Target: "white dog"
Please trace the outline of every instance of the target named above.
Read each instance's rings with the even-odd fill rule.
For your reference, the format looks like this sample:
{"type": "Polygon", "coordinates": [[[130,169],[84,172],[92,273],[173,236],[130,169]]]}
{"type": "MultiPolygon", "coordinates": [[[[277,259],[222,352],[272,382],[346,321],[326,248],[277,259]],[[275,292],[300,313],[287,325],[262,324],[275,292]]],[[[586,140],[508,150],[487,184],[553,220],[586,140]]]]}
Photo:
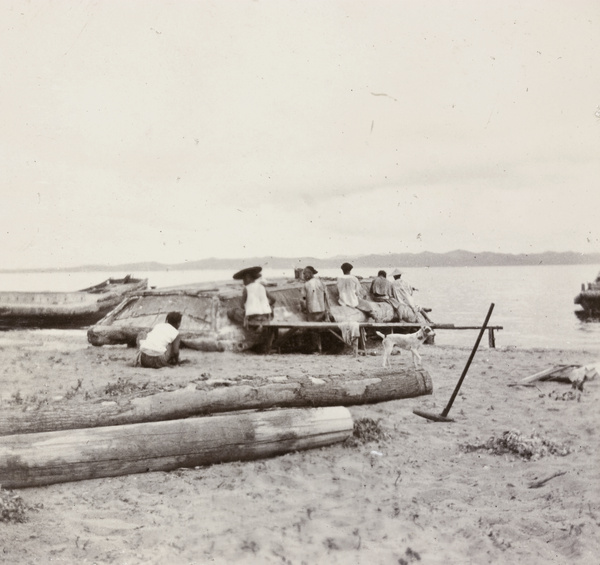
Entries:
{"type": "Polygon", "coordinates": [[[415,367],[421,366],[421,357],[418,350],[424,341],[431,336],[435,336],[435,332],[430,327],[426,326],[411,334],[393,334],[385,335],[376,330],[376,334],[381,337],[384,349],[383,356],[383,367],[392,366],[389,358],[395,345],[400,348],[411,352],[413,361],[415,367]]]}

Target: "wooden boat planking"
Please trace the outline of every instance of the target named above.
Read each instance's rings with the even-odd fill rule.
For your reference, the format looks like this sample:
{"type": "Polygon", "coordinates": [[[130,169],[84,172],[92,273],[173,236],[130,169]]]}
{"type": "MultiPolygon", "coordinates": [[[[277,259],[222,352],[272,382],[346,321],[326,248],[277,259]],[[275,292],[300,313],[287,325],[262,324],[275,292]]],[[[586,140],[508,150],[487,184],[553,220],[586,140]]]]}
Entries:
{"type": "MultiPolygon", "coordinates": [[[[179,311],[183,314],[180,329],[182,346],[203,351],[244,351],[262,343],[265,338],[263,332],[245,328],[235,319],[234,312],[243,310],[242,297],[242,287],[240,283],[227,281],[189,285],[150,290],[132,295],[88,330],[88,341],[94,346],[125,344],[134,347],[141,336],[147,333],[156,323],[163,322],[168,311],[179,311]]],[[[275,296],[273,323],[307,322],[303,308],[302,281],[281,279],[266,285],[269,292],[275,296]]],[[[336,322],[367,322],[368,316],[359,310],[340,305],[339,296],[335,279],[323,279],[327,292],[332,315],[336,322]]],[[[378,322],[391,322],[398,317],[392,306],[386,303],[369,302],[378,322]]],[[[404,320],[410,322],[428,323],[420,316],[404,320]]],[[[367,293],[372,279],[366,279],[361,282],[367,293]]]]}
{"type": "Polygon", "coordinates": [[[119,304],[127,294],[144,290],[148,287],[148,280],[127,276],[123,278],[110,278],[94,286],[77,291],[68,292],[0,291],[0,328],[6,329],[25,328],[80,328],[94,324],[119,304]]]}

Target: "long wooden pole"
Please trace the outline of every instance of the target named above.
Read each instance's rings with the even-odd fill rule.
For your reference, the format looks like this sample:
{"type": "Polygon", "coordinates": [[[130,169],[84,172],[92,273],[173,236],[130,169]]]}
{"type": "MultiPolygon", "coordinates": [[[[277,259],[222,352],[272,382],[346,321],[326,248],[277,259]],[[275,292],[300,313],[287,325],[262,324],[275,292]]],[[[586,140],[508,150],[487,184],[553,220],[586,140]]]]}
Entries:
{"type": "Polygon", "coordinates": [[[277,410],[168,421],[87,429],[5,436],[0,444],[0,484],[6,488],[32,487],[56,483],[155,471],[167,471],[184,467],[193,467],[223,462],[264,458],[292,451],[320,447],[343,441],[353,433],[353,422],[349,410],[343,407],[277,410]]]}
{"type": "Polygon", "coordinates": [[[452,395],[444,411],[440,415],[418,410],[412,410],[415,414],[430,420],[440,422],[452,422],[453,420],[447,417],[447,416],[458,393],[481,341],[483,335],[486,329],[494,307],[494,303],[492,303],[489,309],[483,325],[480,330],[479,334],[471,353],[452,395]]]}
{"type": "Polygon", "coordinates": [[[446,407],[440,416],[446,418],[459,391],[463,381],[469,369],[480,343],[494,308],[494,302],[490,306],[487,314],[469,358],[452,395],[446,407]]]}

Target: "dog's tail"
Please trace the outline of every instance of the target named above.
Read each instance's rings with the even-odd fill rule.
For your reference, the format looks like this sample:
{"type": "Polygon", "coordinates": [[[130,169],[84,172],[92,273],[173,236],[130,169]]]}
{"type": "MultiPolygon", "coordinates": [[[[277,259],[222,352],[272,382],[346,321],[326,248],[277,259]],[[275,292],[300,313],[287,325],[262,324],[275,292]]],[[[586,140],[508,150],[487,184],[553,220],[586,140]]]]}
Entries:
{"type": "Polygon", "coordinates": [[[383,339],[387,338],[385,337],[387,336],[382,333],[378,331],[374,332],[381,338],[383,339]]]}

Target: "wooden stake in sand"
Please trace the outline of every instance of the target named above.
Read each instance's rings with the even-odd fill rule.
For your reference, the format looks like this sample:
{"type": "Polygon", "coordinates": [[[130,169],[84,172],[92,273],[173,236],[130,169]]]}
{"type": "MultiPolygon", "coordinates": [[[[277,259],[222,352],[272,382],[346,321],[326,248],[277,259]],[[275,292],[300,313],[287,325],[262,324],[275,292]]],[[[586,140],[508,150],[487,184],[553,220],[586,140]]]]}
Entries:
{"type": "Polygon", "coordinates": [[[412,410],[415,414],[430,420],[440,422],[453,422],[454,420],[446,417],[447,416],[458,393],[479,345],[490,318],[495,306],[493,302],[490,306],[484,322],[472,351],[461,376],[449,401],[446,407],[442,413],[438,415],[417,410],[412,410]]]}
{"type": "Polygon", "coordinates": [[[167,471],[184,467],[193,467],[225,462],[264,458],[292,451],[326,446],[347,439],[353,433],[353,422],[349,410],[343,407],[277,410],[118,426],[5,436],[0,444],[0,484],[6,488],[19,488],[153,471],[167,471]]]}

